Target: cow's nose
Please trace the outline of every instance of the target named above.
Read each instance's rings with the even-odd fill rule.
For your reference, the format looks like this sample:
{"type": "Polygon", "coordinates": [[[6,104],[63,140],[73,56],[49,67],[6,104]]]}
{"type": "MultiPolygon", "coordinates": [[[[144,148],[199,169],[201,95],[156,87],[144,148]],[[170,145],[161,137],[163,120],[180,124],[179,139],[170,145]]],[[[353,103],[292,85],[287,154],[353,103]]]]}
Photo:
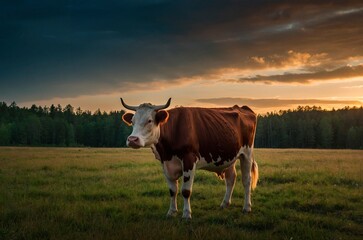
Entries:
{"type": "Polygon", "coordinates": [[[136,149],[140,148],[141,146],[139,137],[133,136],[129,136],[128,139],[128,146],[136,149]]]}
{"type": "Polygon", "coordinates": [[[134,142],[135,143],[139,141],[139,138],[135,136],[129,136],[128,139],[129,142],[134,142]]]}

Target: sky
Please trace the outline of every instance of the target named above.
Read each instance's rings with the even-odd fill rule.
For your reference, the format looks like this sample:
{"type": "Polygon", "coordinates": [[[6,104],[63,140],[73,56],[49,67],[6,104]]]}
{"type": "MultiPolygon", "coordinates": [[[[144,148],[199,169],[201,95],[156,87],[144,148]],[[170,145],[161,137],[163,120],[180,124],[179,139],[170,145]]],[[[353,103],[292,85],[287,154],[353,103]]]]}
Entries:
{"type": "Polygon", "coordinates": [[[172,96],[172,106],[217,107],[239,105],[247,105],[259,113],[308,105],[317,105],[327,109],[363,105],[363,1],[334,1],[303,0],[297,1],[286,0],[222,1],[130,0],[126,1],[66,0],[55,1],[43,0],[1,0],[0,5],[0,100],[9,103],[14,101],[20,106],[66,104],[92,111],[99,109],[106,111],[121,109],[120,96],[130,105],[150,102],[157,105],[163,104],[172,96]]]}

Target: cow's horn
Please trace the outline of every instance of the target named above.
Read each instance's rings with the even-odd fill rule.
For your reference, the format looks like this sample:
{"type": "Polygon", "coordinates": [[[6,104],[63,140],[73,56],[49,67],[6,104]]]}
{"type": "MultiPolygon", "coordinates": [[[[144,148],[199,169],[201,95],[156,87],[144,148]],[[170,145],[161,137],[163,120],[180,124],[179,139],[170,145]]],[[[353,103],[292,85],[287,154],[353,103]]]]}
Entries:
{"type": "Polygon", "coordinates": [[[122,104],[125,108],[129,110],[136,111],[137,109],[137,107],[136,106],[132,106],[128,105],[124,102],[122,98],[120,98],[122,104]]]}
{"type": "Polygon", "coordinates": [[[167,108],[169,107],[171,102],[171,98],[170,97],[165,105],[153,106],[155,107],[153,107],[156,111],[167,108]]]}

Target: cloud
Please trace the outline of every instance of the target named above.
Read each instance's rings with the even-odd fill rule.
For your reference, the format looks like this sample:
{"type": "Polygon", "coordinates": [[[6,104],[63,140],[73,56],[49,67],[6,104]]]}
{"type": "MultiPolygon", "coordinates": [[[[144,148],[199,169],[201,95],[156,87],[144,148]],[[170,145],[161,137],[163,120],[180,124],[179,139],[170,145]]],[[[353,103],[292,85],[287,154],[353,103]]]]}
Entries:
{"type": "Polygon", "coordinates": [[[297,66],[302,68],[309,67],[313,67],[318,66],[330,60],[327,53],[321,53],[311,54],[307,52],[298,52],[290,50],[283,54],[275,54],[267,56],[255,56],[251,57],[251,61],[259,64],[266,68],[269,67],[295,67],[297,66]]]}
{"type": "Polygon", "coordinates": [[[222,98],[214,98],[200,99],[196,99],[197,102],[202,103],[207,103],[214,104],[220,106],[232,106],[237,104],[241,106],[246,105],[257,108],[263,108],[284,107],[284,108],[293,106],[302,105],[358,105],[362,105],[362,102],[354,100],[334,100],[312,99],[289,99],[267,98],[263,99],[243,98],[237,98],[226,97],[222,98]]]}
{"type": "Polygon", "coordinates": [[[343,87],[341,88],[352,89],[356,89],[363,88],[363,85],[358,85],[354,86],[349,86],[343,87]]]}
{"type": "Polygon", "coordinates": [[[265,64],[266,60],[265,62],[265,57],[262,57],[254,56],[250,58],[252,59],[251,60],[259,64],[265,64]]]}
{"type": "Polygon", "coordinates": [[[315,72],[305,73],[287,73],[280,75],[276,75],[264,76],[258,75],[254,77],[250,77],[242,78],[234,81],[237,82],[258,82],[271,83],[275,82],[286,83],[308,83],[314,81],[322,81],[339,79],[343,79],[363,76],[363,65],[356,66],[346,66],[335,69],[331,71],[323,70],[315,72]]]}
{"type": "Polygon", "coordinates": [[[350,62],[349,58],[363,54],[363,34],[361,29],[363,3],[359,1],[335,1],[327,3],[323,1],[301,1],[294,3],[284,0],[270,1],[266,0],[252,1],[214,1],[207,4],[203,1],[99,1],[91,0],[86,3],[81,1],[1,1],[0,6],[0,32],[0,92],[1,100],[19,101],[88,95],[130,90],[136,86],[146,89],[150,85],[166,82],[184,84],[180,79],[194,79],[205,76],[206,82],[211,74],[222,69],[235,69],[250,71],[272,67],[281,68],[288,66],[312,68],[317,67],[326,71],[338,68],[350,62]]]}

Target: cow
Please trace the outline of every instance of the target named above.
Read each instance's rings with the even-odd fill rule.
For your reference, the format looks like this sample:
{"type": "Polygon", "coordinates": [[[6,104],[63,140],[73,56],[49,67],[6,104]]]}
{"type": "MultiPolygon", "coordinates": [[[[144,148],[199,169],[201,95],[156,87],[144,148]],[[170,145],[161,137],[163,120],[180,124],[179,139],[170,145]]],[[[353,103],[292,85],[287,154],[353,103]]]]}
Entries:
{"type": "Polygon", "coordinates": [[[220,207],[225,208],[231,204],[231,198],[237,175],[235,166],[236,160],[240,159],[243,186],[245,191],[243,213],[251,212],[251,191],[256,188],[258,177],[258,166],[253,156],[253,152],[257,118],[255,113],[247,106],[240,107],[236,105],[228,108],[214,108],[180,107],[168,110],[163,110],[170,106],[171,98],[163,105],[156,106],[149,103],[144,103],[138,106],[127,105],[121,97],[121,102],[124,108],[136,112],[134,113],[127,112],[121,117],[127,125],[132,126],[132,132],[126,141],[127,146],[136,149],[143,147],[151,147],[156,159],[160,161],[170,192],[170,206],[166,216],[176,216],[178,210],[177,205],[178,183],[179,178],[183,176],[182,193],[184,201],[183,218],[191,219],[191,212],[190,200],[196,169],[203,169],[216,173],[221,179],[225,179],[226,191],[220,207]]]}

